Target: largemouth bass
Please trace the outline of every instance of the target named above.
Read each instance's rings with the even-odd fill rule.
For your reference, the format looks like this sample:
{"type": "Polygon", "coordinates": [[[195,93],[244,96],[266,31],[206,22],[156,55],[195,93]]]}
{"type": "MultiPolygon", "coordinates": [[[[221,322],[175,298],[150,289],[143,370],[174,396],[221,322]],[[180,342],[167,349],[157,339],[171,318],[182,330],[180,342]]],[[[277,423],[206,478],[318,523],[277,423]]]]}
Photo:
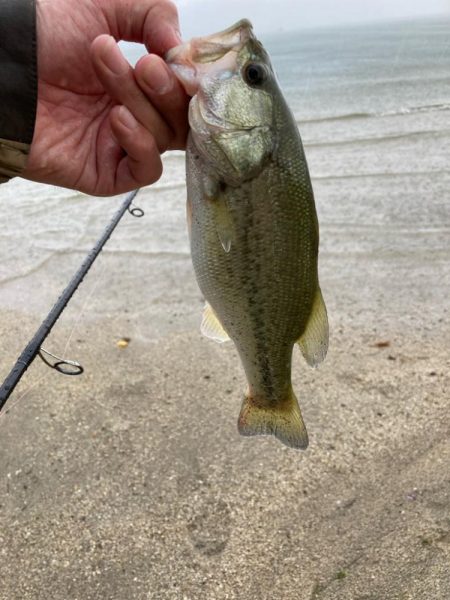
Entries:
{"type": "Polygon", "coordinates": [[[324,359],[328,345],[328,323],[326,310],[319,285],[317,268],[319,235],[313,192],[301,140],[295,120],[284,99],[267,53],[254,35],[249,21],[243,20],[227,30],[207,37],[196,38],[171,50],[167,56],[167,61],[192,98],[189,107],[190,131],[187,146],[187,211],[192,258],[198,284],[207,302],[201,328],[205,335],[220,342],[231,338],[235,344],[245,370],[248,386],[238,421],[239,432],[243,435],[273,434],[286,445],[295,448],[307,448],[308,436],[291,383],[291,367],[293,347],[297,343],[309,365],[316,366],[324,359]]]}

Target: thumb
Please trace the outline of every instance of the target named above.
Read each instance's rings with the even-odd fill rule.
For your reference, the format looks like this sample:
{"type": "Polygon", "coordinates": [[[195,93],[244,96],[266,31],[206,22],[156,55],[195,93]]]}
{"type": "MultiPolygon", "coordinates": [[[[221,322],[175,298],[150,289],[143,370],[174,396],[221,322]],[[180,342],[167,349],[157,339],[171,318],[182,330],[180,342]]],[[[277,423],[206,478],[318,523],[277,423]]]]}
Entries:
{"type": "Polygon", "coordinates": [[[145,44],[149,52],[162,56],[171,48],[181,43],[181,37],[179,29],[178,11],[175,4],[170,0],[112,0],[100,0],[101,8],[110,26],[111,34],[117,39],[145,44]]]}
{"type": "Polygon", "coordinates": [[[162,0],[154,5],[152,9],[149,13],[144,25],[143,38],[143,42],[149,52],[163,56],[169,49],[182,43],[177,9],[174,3],[167,0],[162,0]]]}

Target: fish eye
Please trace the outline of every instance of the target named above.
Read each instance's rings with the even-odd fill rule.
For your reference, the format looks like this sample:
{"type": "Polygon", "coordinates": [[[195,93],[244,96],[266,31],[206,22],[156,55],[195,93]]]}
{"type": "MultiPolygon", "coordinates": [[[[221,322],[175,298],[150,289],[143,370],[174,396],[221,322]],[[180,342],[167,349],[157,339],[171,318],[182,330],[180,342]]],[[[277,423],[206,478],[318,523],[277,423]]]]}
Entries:
{"type": "Polygon", "coordinates": [[[243,71],[244,78],[247,84],[253,87],[259,86],[263,84],[266,80],[268,75],[265,66],[261,64],[257,63],[248,63],[244,68],[244,73],[243,71]]]}

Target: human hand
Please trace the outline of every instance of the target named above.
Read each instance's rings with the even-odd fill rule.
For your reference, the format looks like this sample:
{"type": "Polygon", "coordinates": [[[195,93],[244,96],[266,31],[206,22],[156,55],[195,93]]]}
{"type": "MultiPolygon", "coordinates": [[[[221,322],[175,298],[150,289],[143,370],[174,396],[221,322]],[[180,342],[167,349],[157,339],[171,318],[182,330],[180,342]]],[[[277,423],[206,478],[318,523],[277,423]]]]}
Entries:
{"type": "Polygon", "coordinates": [[[95,195],[115,195],[155,182],[162,173],[160,154],[168,149],[183,149],[187,132],[187,95],[161,57],[170,48],[180,43],[177,10],[169,0],[37,0],[38,72],[38,101],[35,131],[26,168],[21,176],[32,180],[71,188],[95,195]],[[133,70],[121,54],[115,40],[124,40],[144,43],[151,54],[143,56],[133,70]]]}

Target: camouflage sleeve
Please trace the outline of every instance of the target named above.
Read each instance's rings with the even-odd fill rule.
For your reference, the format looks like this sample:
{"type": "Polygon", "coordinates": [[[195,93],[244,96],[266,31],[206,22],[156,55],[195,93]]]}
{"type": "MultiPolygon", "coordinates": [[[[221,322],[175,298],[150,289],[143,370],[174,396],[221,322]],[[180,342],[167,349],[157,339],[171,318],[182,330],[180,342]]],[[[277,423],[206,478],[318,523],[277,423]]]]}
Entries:
{"type": "Polygon", "coordinates": [[[26,163],[28,152],[33,136],[36,112],[37,92],[36,25],[35,0],[0,0],[0,183],[20,174],[26,163]]]}

